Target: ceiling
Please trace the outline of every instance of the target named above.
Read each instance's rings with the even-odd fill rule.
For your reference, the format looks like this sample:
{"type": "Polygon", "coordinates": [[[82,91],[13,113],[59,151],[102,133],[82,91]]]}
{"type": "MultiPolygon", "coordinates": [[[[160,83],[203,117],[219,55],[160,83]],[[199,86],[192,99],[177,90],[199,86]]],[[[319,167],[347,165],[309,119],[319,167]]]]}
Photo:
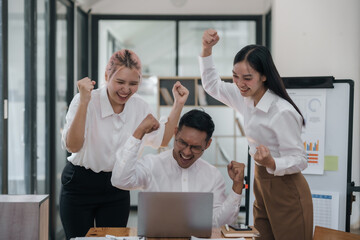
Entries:
{"type": "Polygon", "coordinates": [[[271,0],[192,0],[75,0],[77,5],[87,12],[90,10],[92,14],[135,14],[144,15],[142,14],[151,15],[155,14],[164,15],[261,15],[266,13],[269,11],[271,4],[271,0]]]}

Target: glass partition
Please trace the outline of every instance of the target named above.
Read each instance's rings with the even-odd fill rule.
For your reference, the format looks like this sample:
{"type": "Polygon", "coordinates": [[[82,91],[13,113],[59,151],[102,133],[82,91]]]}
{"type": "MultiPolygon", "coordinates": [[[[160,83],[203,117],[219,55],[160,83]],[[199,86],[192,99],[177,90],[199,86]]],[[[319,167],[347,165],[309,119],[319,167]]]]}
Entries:
{"type": "Polygon", "coordinates": [[[25,148],[24,133],[25,101],[25,62],[24,58],[25,48],[25,33],[24,10],[24,0],[13,0],[8,2],[8,80],[8,147],[8,194],[26,194],[25,181],[25,148]]]}
{"type": "Polygon", "coordinates": [[[45,179],[46,174],[45,167],[46,169],[45,154],[46,149],[45,132],[46,126],[45,115],[46,111],[45,106],[45,76],[46,72],[45,68],[46,64],[45,62],[46,46],[45,39],[46,41],[45,20],[45,0],[37,0],[37,65],[37,117],[37,158],[37,175],[36,194],[43,194],[46,192],[45,187],[46,189],[45,179]]]}
{"type": "Polygon", "coordinates": [[[142,62],[142,70],[144,75],[171,76],[176,75],[176,25],[175,21],[140,20],[99,20],[99,47],[98,51],[99,57],[99,65],[98,76],[99,86],[101,86],[104,81],[104,70],[108,60],[112,53],[123,48],[127,48],[133,50],[140,58],[142,62]]]}
{"type": "MultiPolygon", "coordinates": [[[[217,30],[221,40],[213,51],[213,55],[217,68],[221,76],[232,76],[232,64],[235,54],[246,45],[256,43],[258,38],[256,30],[257,20],[215,20],[211,21],[197,20],[184,20],[180,19],[166,20],[105,20],[99,20],[98,55],[98,79],[100,87],[104,81],[103,77],[106,64],[112,53],[122,48],[128,48],[134,50],[140,57],[143,67],[143,74],[154,77],[143,79],[143,89],[139,89],[138,93],[145,98],[151,98],[157,100],[153,107],[158,110],[158,117],[168,115],[172,107],[160,106],[159,99],[159,90],[157,84],[149,84],[152,79],[180,76],[193,77],[198,77],[200,73],[198,59],[201,49],[201,40],[204,30],[212,28],[217,30]]],[[[247,145],[242,136],[237,137],[234,111],[226,106],[211,106],[207,107],[201,106],[213,116],[217,126],[214,135],[214,143],[204,154],[204,158],[219,168],[224,174],[225,179],[228,179],[226,168],[227,161],[232,160],[247,162],[247,145]],[[221,119],[216,119],[216,116],[221,116],[221,119]],[[223,119],[227,120],[225,125],[223,119]]],[[[137,205],[137,192],[131,191],[131,205],[137,205]]],[[[199,105],[193,103],[182,111],[183,113],[199,105]]],[[[154,151],[145,148],[144,154],[154,151]]],[[[188,98],[197,100],[194,95],[188,98]]]]}
{"type": "Polygon", "coordinates": [[[56,216],[56,233],[62,231],[62,224],[59,217],[59,195],[61,187],[61,179],[60,179],[62,171],[65,166],[67,159],[67,154],[66,150],[63,150],[61,146],[61,137],[62,129],[65,123],[65,118],[67,110],[67,98],[68,66],[68,19],[69,9],[59,1],[57,1],[56,10],[57,14],[56,25],[56,106],[56,131],[55,129],[56,138],[56,197],[55,195],[57,209],[56,216]]]}
{"type": "Polygon", "coordinates": [[[213,56],[217,70],[221,76],[232,76],[232,64],[235,54],[243,47],[249,44],[256,44],[256,21],[235,21],[179,21],[179,76],[197,76],[200,74],[198,64],[198,57],[201,51],[201,42],[202,36],[205,30],[211,28],[217,30],[220,40],[213,50],[213,56]]]}

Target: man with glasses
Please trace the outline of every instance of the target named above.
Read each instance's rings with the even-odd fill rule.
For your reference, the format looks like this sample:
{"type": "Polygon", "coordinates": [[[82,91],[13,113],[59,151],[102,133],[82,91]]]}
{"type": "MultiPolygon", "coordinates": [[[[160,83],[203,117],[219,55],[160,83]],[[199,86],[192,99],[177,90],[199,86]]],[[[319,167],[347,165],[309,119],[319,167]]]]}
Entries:
{"type": "Polygon", "coordinates": [[[225,194],[226,189],[225,182],[220,172],[217,168],[200,158],[205,150],[210,146],[212,140],[211,138],[215,126],[210,116],[202,110],[191,110],[182,116],[178,126],[175,130],[174,148],[158,154],[151,154],[138,158],[139,149],[144,135],[158,129],[159,123],[150,113],[141,123],[120,151],[117,151],[118,156],[112,172],[111,182],[116,187],[129,190],[138,189],[155,192],[212,192],[214,195],[213,218],[213,226],[218,227],[227,224],[233,223],[236,219],[239,212],[244,175],[244,164],[233,161],[227,166],[229,176],[233,182],[232,189],[228,195],[225,194]]]}

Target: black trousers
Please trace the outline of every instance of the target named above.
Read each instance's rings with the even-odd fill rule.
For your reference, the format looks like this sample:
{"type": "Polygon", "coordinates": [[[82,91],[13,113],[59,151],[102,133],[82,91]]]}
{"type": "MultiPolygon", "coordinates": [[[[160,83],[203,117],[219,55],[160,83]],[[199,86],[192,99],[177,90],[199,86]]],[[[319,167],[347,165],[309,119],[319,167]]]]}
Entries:
{"type": "Polygon", "coordinates": [[[81,237],[85,236],[89,229],[95,225],[97,227],[126,227],[129,215],[130,203],[130,198],[129,191],[123,190],[116,188],[111,185],[111,172],[104,172],[96,173],[89,169],[82,167],[73,165],[69,161],[63,170],[61,178],[62,186],[60,197],[60,216],[67,239],[75,237],[81,237]]]}

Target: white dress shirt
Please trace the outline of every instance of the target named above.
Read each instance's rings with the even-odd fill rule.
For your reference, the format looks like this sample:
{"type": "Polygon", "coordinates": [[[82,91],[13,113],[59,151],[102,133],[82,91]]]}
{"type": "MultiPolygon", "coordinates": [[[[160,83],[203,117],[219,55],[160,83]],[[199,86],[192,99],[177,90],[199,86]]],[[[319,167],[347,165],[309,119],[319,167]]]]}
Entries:
{"type": "Polygon", "coordinates": [[[195,161],[189,168],[181,168],[173,156],[173,149],[168,150],[159,154],[150,154],[146,155],[141,158],[137,158],[137,154],[142,140],[131,137],[117,154],[119,154],[112,173],[111,181],[113,185],[119,188],[128,190],[139,189],[147,191],[164,192],[212,192],[214,197],[213,214],[213,226],[218,227],[227,224],[233,223],[238,215],[240,206],[241,196],[231,190],[227,197],[225,191],[226,189],[225,182],[220,172],[217,168],[200,158],[195,161]]]}
{"type": "Polygon", "coordinates": [[[250,149],[249,152],[251,156],[255,155],[257,146],[262,145],[268,147],[271,154],[275,161],[276,169],[275,171],[267,167],[267,172],[278,176],[300,172],[307,167],[307,160],[301,137],[302,121],[302,117],[289,102],[275,94],[271,90],[267,90],[256,106],[254,106],[254,101],[249,97],[243,97],[235,84],[222,81],[217,73],[211,56],[206,57],[199,57],[200,68],[202,81],[203,86],[206,92],[216,99],[233,108],[239,112],[244,116],[244,128],[250,149]]]}
{"type": "MultiPolygon", "coordinates": [[[[96,89],[91,92],[91,99],[88,105],[86,118],[84,142],[80,151],[71,154],[67,159],[75,165],[82,166],[95,172],[103,171],[108,172],[112,171],[116,159],[115,157],[118,150],[133,133],[144,118],[151,112],[150,107],[140,96],[135,93],[126,103],[122,112],[118,114],[114,113],[113,109],[108,98],[106,85],[100,89],[96,89]]],[[[75,116],[80,100],[80,95],[79,93],[74,96],[66,116],[66,122],[62,134],[62,142],[63,148],[66,148],[66,136],[68,131],[75,116]]],[[[146,135],[144,139],[144,145],[150,145],[155,148],[159,147],[162,141],[165,127],[165,121],[160,120],[160,128],[156,131],[146,135]]]]}

